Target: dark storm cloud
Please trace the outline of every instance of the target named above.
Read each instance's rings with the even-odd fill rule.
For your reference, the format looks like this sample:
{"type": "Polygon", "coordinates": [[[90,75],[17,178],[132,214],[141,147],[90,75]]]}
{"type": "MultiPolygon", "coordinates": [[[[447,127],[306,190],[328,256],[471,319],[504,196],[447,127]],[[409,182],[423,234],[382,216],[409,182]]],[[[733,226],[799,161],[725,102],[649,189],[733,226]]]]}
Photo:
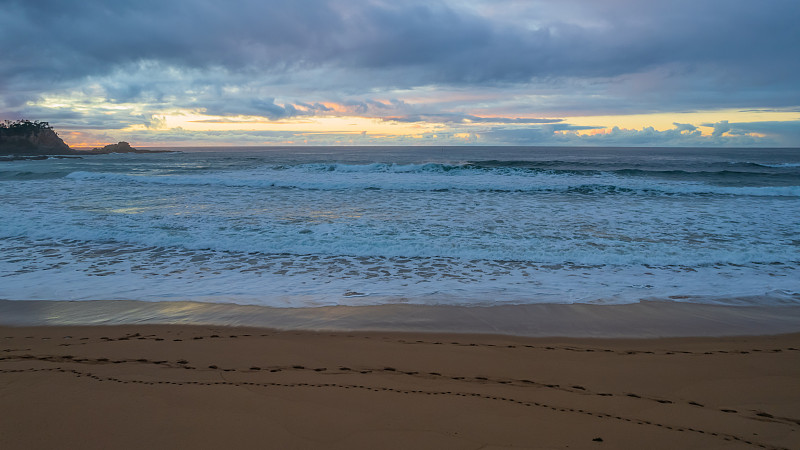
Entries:
{"type": "MultiPolygon", "coordinates": [[[[283,71],[308,64],[317,64],[326,60],[326,37],[336,35],[341,24],[336,24],[338,14],[325,2],[260,2],[256,1],[212,2],[201,0],[168,1],[144,0],[134,2],[94,0],[67,2],[57,0],[19,1],[0,1],[0,40],[5,52],[0,58],[0,79],[5,81],[0,87],[2,94],[10,88],[37,91],[56,86],[68,85],[68,81],[92,75],[105,75],[120,67],[133,71],[141,61],[151,61],[178,68],[223,68],[229,70],[283,71]]],[[[136,85],[128,85],[113,93],[124,99],[134,98],[139,93],[136,85]]],[[[142,80],[145,86],[159,80],[142,80]]]]}
{"type": "Polygon", "coordinates": [[[316,53],[322,37],[333,33],[337,27],[333,22],[338,16],[323,2],[267,2],[249,1],[213,2],[201,0],[168,1],[154,0],[139,0],[135,2],[98,0],[67,2],[57,0],[25,1],[6,1],[3,41],[14,44],[17,56],[26,56],[18,66],[26,71],[37,67],[45,59],[56,59],[44,68],[57,67],[67,69],[67,75],[84,73],[126,62],[152,59],[194,67],[221,66],[240,67],[262,57],[277,57],[276,66],[302,60],[316,53]],[[303,50],[296,61],[290,54],[299,49],[303,50]]]}
{"type": "Polygon", "coordinates": [[[611,77],[676,63],[683,76],[715,70],[720,91],[769,81],[797,96],[794,78],[800,65],[792,50],[800,41],[800,28],[792,23],[800,14],[799,1],[775,0],[765,3],[744,0],[647,2],[627,1],[581,3],[587,18],[594,18],[599,26],[585,26],[537,16],[534,3],[529,13],[536,26],[494,20],[438,1],[358,2],[311,0],[292,2],[245,0],[227,2],[142,0],[130,1],[83,0],[79,2],[9,0],[1,1],[0,40],[7,51],[2,57],[0,75],[9,85],[58,84],[73,78],[104,73],[123,64],[150,59],[179,67],[203,68],[223,67],[233,71],[288,72],[321,66],[355,69],[394,70],[395,77],[369,78],[354,72],[352,84],[366,88],[392,84],[413,86],[435,83],[480,83],[525,82],[538,77],[611,77]]]}

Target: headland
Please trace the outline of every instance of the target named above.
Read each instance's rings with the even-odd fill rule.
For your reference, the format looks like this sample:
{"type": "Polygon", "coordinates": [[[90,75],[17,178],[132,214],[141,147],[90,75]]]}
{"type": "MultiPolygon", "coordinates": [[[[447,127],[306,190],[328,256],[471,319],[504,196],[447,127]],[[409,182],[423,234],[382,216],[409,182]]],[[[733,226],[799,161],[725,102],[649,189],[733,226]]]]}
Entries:
{"type": "Polygon", "coordinates": [[[46,158],[50,156],[59,156],[63,157],[106,154],[115,153],[161,153],[166,151],[160,150],[147,150],[132,148],[130,144],[124,141],[89,150],[76,150],[69,147],[48,122],[23,120],[11,121],[0,122],[0,156],[1,160],[46,158]]]}

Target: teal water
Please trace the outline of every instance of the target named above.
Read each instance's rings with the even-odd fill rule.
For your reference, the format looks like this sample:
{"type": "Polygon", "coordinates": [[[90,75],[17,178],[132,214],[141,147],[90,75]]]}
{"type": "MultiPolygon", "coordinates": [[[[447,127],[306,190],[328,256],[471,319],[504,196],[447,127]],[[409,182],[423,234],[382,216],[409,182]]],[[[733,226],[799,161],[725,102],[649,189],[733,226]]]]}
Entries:
{"type": "Polygon", "coordinates": [[[0,162],[0,298],[20,300],[63,299],[189,300],[292,307],[401,303],[469,305],[547,303],[628,303],[648,299],[745,304],[779,304],[800,302],[800,151],[791,149],[600,149],[596,148],[422,147],[291,148],[186,148],[183,153],[104,155],[80,158],[0,162]]]}

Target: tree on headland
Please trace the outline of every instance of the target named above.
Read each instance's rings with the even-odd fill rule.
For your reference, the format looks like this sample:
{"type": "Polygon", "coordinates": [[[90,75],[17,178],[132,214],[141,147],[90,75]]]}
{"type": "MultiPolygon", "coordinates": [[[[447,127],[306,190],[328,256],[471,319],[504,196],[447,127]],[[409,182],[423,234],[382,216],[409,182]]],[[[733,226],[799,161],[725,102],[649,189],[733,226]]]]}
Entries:
{"type": "Polygon", "coordinates": [[[38,121],[32,121],[24,119],[12,121],[10,120],[6,120],[0,123],[0,137],[22,136],[26,136],[40,133],[46,130],[53,130],[53,129],[48,122],[38,121]]]}

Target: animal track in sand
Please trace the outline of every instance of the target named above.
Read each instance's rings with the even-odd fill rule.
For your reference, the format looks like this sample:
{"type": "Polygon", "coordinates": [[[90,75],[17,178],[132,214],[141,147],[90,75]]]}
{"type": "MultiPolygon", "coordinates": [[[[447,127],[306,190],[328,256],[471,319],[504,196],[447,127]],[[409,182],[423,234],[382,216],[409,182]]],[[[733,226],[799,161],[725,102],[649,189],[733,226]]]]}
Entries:
{"type": "Polygon", "coordinates": [[[741,436],[725,433],[712,432],[689,427],[674,426],[637,418],[623,417],[623,416],[568,407],[561,407],[544,403],[481,393],[452,391],[403,389],[384,386],[369,386],[361,384],[321,383],[248,382],[244,381],[178,381],[123,379],[116,377],[97,375],[93,373],[59,367],[48,368],[0,369],[0,374],[51,372],[72,375],[78,378],[85,378],[98,382],[109,382],[123,384],[136,384],[148,386],[164,385],[187,386],[222,386],[268,388],[317,388],[350,389],[411,395],[442,396],[473,398],[509,403],[525,407],[536,407],[564,413],[582,414],[605,420],[615,420],[627,422],[643,426],[652,426],[678,432],[691,432],[711,436],[727,441],[735,441],[765,449],[785,450],[789,449],[756,442],[741,436]]]}

